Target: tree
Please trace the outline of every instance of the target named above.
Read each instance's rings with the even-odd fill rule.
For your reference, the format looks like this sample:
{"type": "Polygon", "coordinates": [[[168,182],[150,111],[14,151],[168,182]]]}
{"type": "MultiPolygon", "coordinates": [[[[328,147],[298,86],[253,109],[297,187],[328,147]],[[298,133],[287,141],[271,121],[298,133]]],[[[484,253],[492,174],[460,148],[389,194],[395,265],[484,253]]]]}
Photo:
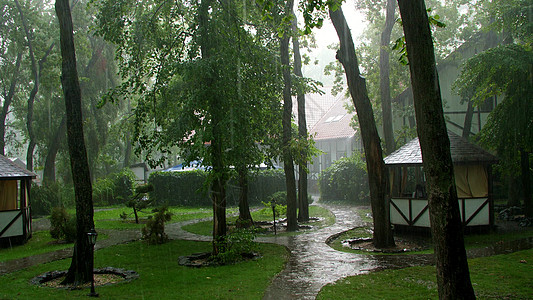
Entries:
{"type": "MultiPolygon", "coordinates": [[[[304,222],[309,221],[309,209],[307,185],[308,185],[307,174],[307,160],[299,165],[298,196],[298,222],[304,222]]],[[[301,82],[297,87],[298,124],[298,139],[302,141],[306,141],[308,137],[305,107],[305,96],[304,87],[301,82]]],[[[293,35],[292,40],[293,44],[294,66],[294,73],[299,79],[303,79],[302,68],[302,63],[300,51],[300,45],[298,36],[299,34],[299,30],[297,26],[297,20],[293,9],[291,6],[291,28],[293,35]]],[[[308,157],[305,149],[299,155],[303,157],[308,157]]]]}
{"type": "Polygon", "coordinates": [[[392,120],[391,96],[390,87],[390,82],[389,47],[392,30],[395,19],[395,10],[396,4],[395,0],[387,0],[386,17],[385,25],[381,34],[380,47],[380,54],[379,58],[380,64],[379,73],[380,71],[380,91],[383,121],[383,130],[385,141],[385,154],[391,154],[396,148],[392,120]]]}
{"type": "Polygon", "coordinates": [[[94,227],[93,214],[92,189],[83,131],[83,124],[81,104],[81,94],[77,72],[72,19],[68,0],[57,0],[55,6],[59,23],[62,60],[62,84],[64,95],[67,119],[67,130],[71,167],[73,175],[76,201],[76,238],[72,261],[63,284],[72,283],[76,285],[91,281],[93,272],[93,247],[88,243],[87,232],[94,227]]]}
{"type": "Polygon", "coordinates": [[[530,157],[533,150],[533,132],[531,128],[533,121],[533,102],[528,99],[533,92],[531,66],[533,62],[533,52],[528,45],[514,44],[503,45],[484,51],[469,59],[464,65],[461,73],[455,83],[455,87],[461,95],[470,95],[470,105],[479,107],[488,97],[504,95],[503,99],[489,115],[487,122],[480,132],[481,142],[486,146],[497,151],[504,174],[512,178],[520,174],[522,186],[522,197],[524,201],[526,216],[533,217],[533,209],[530,176],[530,157]]]}
{"type": "Polygon", "coordinates": [[[178,2],[146,1],[140,10],[136,1],[128,0],[116,1],[104,1],[99,4],[99,30],[106,40],[114,42],[117,46],[117,56],[122,59],[121,68],[124,83],[113,92],[112,97],[137,97],[134,112],[134,140],[137,145],[137,153],[144,155],[153,166],[162,163],[178,147],[181,158],[188,162],[201,158],[203,165],[210,167],[209,183],[214,216],[213,229],[213,251],[216,255],[222,250],[226,231],[225,206],[225,189],[232,164],[239,171],[256,164],[259,148],[255,143],[262,141],[273,132],[266,134],[260,128],[268,117],[258,118],[279,109],[279,63],[274,61],[271,45],[273,33],[253,24],[254,30],[247,29],[242,20],[247,13],[253,13],[253,9],[243,9],[244,3],[207,0],[189,5],[178,2]],[[160,156],[144,151],[149,149],[164,154],[160,156]]]}
{"type": "Polygon", "coordinates": [[[464,243],[463,234],[450,150],[450,145],[443,113],[442,103],[431,34],[424,0],[398,0],[405,36],[414,100],[418,134],[423,160],[424,171],[426,176],[431,228],[435,251],[439,299],[475,299],[474,291],[470,282],[468,265],[464,243]]]}
{"type": "Polygon", "coordinates": [[[349,90],[356,109],[362,137],[366,160],[369,179],[370,193],[374,227],[373,244],[379,248],[394,246],[394,240],[390,224],[389,213],[388,176],[383,159],[382,151],[372,108],[366,87],[365,79],[360,75],[358,63],[352,38],[341,7],[336,8],[332,7],[329,11],[330,17],[339,37],[340,43],[340,48],[337,52],[337,58],[343,66],[345,71],[349,90]]]}
{"type": "MultiPolygon", "coordinates": [[[[290,36],[288,28],[284,28],[282,35],[280,38],[280,55],[282,68],[282,72],[284,80],[283,97],[283,115],[282,119],[283,133],[282,145],[284,169],[286,181],[287,193],[287,231],[295,231],[298,229],[297,218],[297,202],[296,187],[293,158],[290,147],[290,143],[292,138],[292,103],[290,66],[289,47],[290,36]]],[[[290,18],[293,4],[293,0],[288,0],[285,6],[283,12],[286,17],[290,18]]],[[[287,24],[282,24],[282,26],[287,24]]]]}

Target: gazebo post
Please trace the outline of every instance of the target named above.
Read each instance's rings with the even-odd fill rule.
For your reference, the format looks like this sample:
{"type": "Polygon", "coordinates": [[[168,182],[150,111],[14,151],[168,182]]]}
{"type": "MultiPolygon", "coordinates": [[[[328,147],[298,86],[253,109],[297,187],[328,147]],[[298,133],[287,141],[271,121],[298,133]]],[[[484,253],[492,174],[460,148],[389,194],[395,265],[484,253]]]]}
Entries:
{"type": "Polygon", "coordinates": [[[489,223],[490,229],[494,229],[494,207],[493,188],[492,167],[489,163],[487,166],[487,170],[488,190],[489,210],[489,223]]]}

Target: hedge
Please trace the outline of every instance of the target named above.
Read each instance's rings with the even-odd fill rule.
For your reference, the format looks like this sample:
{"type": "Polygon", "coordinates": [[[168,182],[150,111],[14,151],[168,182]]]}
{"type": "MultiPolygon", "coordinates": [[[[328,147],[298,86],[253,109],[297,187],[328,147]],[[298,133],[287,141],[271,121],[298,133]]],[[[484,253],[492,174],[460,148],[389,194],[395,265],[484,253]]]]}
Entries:
{"type": "MultiPolygon", "coordinates": [[[[198,170],[193,171],[175,172],[167,172],[161,171],[150,174],[149,181],[154,187],[153,191],[149,193],[149,197],[153,200],[156,205],[185,206],[212,206],[211,199],[209,198],[208,187],[204,187],[208,174],[206,171],[198,170]]],[[[268,196],[278,191],[286,191],[285,184],[284,174],[282,170],[264,170],[250,174],[248,195],[249,199],[249,206],[260,205],[262,201],[268,201],[268,196]]],[[[238,206],[239,187],[236,179],[233,178],[228,182],[226,191],[227,197],[227,206],[238,206]]]]}
{"type": "Polygon", "coordinates": [[[368,177],[365,163],[359,155],[354,155],[347,158],[342,158],[336,161],[329,167],[321,172],[319,176],[319,181],[320,197],[321,201],[330,202],[341,201],[356,204],[368,204],[370,200],[369,195],[368,177]]]}

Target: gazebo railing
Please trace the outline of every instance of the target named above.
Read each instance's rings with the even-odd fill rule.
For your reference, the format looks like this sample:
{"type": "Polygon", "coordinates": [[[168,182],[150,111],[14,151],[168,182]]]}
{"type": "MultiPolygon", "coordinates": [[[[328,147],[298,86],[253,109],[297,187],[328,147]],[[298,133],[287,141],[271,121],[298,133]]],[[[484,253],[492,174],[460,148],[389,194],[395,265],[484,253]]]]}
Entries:
{"type": "MultiPolygon", "coordinates": [[[[392,224],[399,225],[421,227],[430,227],[428,199],[422,198],[412,198],[408,197],[402,198],[396,197],[391,199],[390,206],[390,219],[392,224]]],[[[464,198],[458,199],[461,218],[461,220],[464,226],[477,226],[492,225],[492,220],[490,206],[490,202],[488,197],[484,197],[480,198],[464,198]]]]}

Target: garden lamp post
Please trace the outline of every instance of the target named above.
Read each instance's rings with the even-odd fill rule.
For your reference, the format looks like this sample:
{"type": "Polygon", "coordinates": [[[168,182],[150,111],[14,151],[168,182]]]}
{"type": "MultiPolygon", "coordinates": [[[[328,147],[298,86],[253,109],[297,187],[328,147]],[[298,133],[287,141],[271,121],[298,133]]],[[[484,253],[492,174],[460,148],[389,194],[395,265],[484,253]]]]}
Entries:
{"type": "Polygon", "coordinates": [[[92,248],[92,257],[93,261],[91,265],[91,290],[88,296],[93,297],[97,297],[100,295],[99,294],[95,292],[94,279],[94,246],[96,242],[98,235],[98,234],[93,227],[89,232],[87,232],[88,241],[92,248]]]}

